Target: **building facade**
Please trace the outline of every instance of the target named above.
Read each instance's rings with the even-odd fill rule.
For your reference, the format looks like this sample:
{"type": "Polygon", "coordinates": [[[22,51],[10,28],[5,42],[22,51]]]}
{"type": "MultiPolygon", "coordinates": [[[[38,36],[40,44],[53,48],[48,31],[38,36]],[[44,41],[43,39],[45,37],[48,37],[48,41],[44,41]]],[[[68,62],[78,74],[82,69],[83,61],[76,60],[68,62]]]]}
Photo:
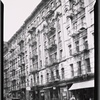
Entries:
{"type": "Polygon", "coordinates": [[[4,46],[4,95],[7,99],[14,98],[20,98],[20,100],[58,100],[56,99],[63,100],[69,100],[72,94],[77,100],[81,100],[88,99],[94,100],[94,10],[95,0],[42,0],[29,17],[25,21],[23,25],[20,28],[8,42],[4,46]]]}

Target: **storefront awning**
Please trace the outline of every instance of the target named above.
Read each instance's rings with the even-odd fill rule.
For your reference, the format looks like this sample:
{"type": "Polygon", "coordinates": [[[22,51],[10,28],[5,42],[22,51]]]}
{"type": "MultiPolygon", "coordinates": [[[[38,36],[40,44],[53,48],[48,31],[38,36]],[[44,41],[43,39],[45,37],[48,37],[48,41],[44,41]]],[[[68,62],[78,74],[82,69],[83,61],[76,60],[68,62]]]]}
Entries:
{"type": "Polygon", "coordinates": [[[69,89],[70,90],[74,90],[81,89],[94,87],[94,80],[89,80],[91,81],[80,82],[78,83],[74,83],[69,89]]]}

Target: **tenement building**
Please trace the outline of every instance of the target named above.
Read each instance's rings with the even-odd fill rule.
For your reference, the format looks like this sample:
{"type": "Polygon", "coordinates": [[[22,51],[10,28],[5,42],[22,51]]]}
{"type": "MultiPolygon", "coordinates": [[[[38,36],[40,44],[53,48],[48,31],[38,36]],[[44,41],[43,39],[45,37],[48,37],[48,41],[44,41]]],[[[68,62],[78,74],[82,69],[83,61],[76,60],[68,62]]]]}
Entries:
{"type": "Polygon", "coordinates": [[[94,100],[94,10],[95,0],[42,0],[27,19],[24,22],[24,23],[8,42],[4,44],[4,65],[3,69],[4,73],[4,97],[8,100],[11,98],[18,98],[21,100],[69,100],[73,94],[77,100],[94,100]]]}

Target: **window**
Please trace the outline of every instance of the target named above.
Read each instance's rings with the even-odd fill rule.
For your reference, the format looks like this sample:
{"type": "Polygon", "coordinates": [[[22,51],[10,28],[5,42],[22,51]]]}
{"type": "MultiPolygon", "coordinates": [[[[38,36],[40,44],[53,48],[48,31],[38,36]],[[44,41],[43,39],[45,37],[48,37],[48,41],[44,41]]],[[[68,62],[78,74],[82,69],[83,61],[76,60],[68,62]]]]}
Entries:
{"type": "Polygon", "coordinates": [[[60,50],[60,59],[62,59],[62,50],[60,50]]]}
{"type": "Polygon", "coordinates": [[[60,22],[60,19],[57,19],[57,25],[58,33],[61,29],[60,22]]]}
{"type": "Polygon", "coordinates": [[[65,78],[64,73],[65,75],[64,70],[64,68],[62,68],[61,71],[62,79],[64,79],[65,78]]]}
{"type": "Polygon", "coordinates": [[[78,69],[78,75],[82,74],[81,62],[80,60],[78,63],[77,61],[78,69]]]}
{"type": "Polygon", "coordinates": [[[61,32],[59,32],[58,35],[58,42],[61,42],[61,32]]]}
{"type": "Polygon", "coordinates": [[[44,48],[47,48],[47,41],[45,41],[44,44],[44,48]]]}
{"type": "Polygon", "coordinates": [[[29,82],[27,78],[27,86],[29,86],[29,82]]]}
{"type": "Polygon", "coordinates": [[[12,71],[12,76],[15,76],[15,70],[12,71]]]}
{"type": "MultiPolygon", "coordinates": [[[[33,85],[32,78],[31,79],[31,87],[33,85]]],[[[27,82],[28,84],[28,80],[27,78],[27,82]]]]}
{"type": "Polygon", "coordinates": [[[53,37],[49,39],[49,45],[55,44],[54,43],[54,37],[53,37]]]}
{"type": "Polygon", "coordinates": [[[43,84],[43,75],[41,75],[41,84],[43,84]]]}
{"type": "Polygon", "coordinates": [[[86,70],[87,72],[91,72],[90,63],[90,58],[86,58],[88,59],[85,59],[86,65],[86,70]]]}
{"type": "Polygon", "coordinates": [[[47,73],[47,82],[49,82],[49,73],[47,73]]]}
{"type": "Polygon", "coordinates": [[[42,67],[42,60],[40,60],[40,67],[42,67]]]}
{"type": "Polygon", "coordinates": [[[71,57],[72,53],[71,45],[67,46],[69,47],[69,53],[71,57]]]}
{"type": "Polygon", "coordinates": [[[88,41],[85,41],[84,44],[84,49],[88,49],[88,41]]]}
{"type": "Polygon", "coordinates": [[[84,24],[85,22],[85,17],[84,15],[81,19],[81,23],[84,24]]]}
{"type": "Polygon", "coordinates": [[[39,54],[41,60],[41,49],[39,49],[39,54]]]}
{"type": "Polygon", "coordinates": [[[51,73],[51,79],[54,79],[54,74],[52,70],[51,73]]]}
{"type": "Polygon", "coordinates": [[[76,52],[79,52],[79,41],[77,41],[75,42],[76,48],[76,52]]]}
{"type": "Polygon", "coordinates": [[[71,76],[74,76],[74,71],[73,64],[70,64],[71,70],[71,76]]]}
{"type": "Polygon", "coordinates": [[[55,34],[52,39],[52,40],[55,39],[55,34]]]}
{"type": "Polygon", "coordinates": [[[36,20],[34,20],[34,24],[36,24],[36,20]]]}
{"type": "Polygon", "coordinates": [[[52,9],[54,7],[54,3],[52,1],[51,5],[52,9]]]}
{"type": "Polygon", "coordinates": [[[90,14],[90,23],[91,25],[94,24],[94,11],[91,11],[90,14]]]}
{"type": "Polygon", "coordinates": [[[67,27],[67,33],[69,36],[70,32],[70,27],[67,27]]]}
{"type": "Polygon", "coordinates": [[[37,84],[39,84],[39,76],[37,76],[37,84]]]}
{"type": "Polygon", "coordinates": [[[34,74],[34,84],[36,84],[36,79],[34,74]]]}
{"type": "Polygon", "coordinates": [[[54,60],[57,60],[57,53],[54,53],[54,60]]]}
{"type": "Polygon", "coordinates": [[[48,57],[46,57],[45,62],[47,66],[48,63],[48,57]]]}
{"type": "Polygon", "coordinates": [[[83,38],[83,42],[87,41],[87,36],[86,36],[84,37],[83,38]]]}
{"type": "Polygon", "coordinates": [[[44,42],[46,39],[46,35],[44,33],[44,42]]]}
{"type": "Polygon", "coordinates": [[[37,19],[38,23],[40,19],[38,16],[37,19]]]}
{"type": "Polygon", "coordinates": [[[74,23],[73,24],[73,30],[77,30],[77,22],[76,22],[74,23]]]}
{"type": "Polygon", "coordinates": [[[44,10],[42,13],[42,16],[44,16],[44,10]]]}
{"type": "Polygon", "coordinates": [[[59,70],[56,70],[56,78],[59,79],[59,70]]]}
{"type": "Polygon", "coordinates": [[[47,13],[49,11],[49,7],[47,5],[46,9],[47,13]]]}
{"type": "Polygon", "coordinates": [[[83,38],[83,43],[84,49],[88,49],[88,45],[87,36],[83,38]]]}

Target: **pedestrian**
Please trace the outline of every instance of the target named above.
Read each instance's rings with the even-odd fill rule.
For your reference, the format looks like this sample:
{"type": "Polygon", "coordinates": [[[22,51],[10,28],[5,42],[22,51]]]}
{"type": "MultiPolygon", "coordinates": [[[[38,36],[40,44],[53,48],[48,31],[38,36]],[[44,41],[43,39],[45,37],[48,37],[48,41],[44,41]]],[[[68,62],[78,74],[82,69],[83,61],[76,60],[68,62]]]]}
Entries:
{"type": "Polygon", "coordinates": [[[76,100],[73,94],[72,97],[71,96],[70,100],[76,100]]]}

